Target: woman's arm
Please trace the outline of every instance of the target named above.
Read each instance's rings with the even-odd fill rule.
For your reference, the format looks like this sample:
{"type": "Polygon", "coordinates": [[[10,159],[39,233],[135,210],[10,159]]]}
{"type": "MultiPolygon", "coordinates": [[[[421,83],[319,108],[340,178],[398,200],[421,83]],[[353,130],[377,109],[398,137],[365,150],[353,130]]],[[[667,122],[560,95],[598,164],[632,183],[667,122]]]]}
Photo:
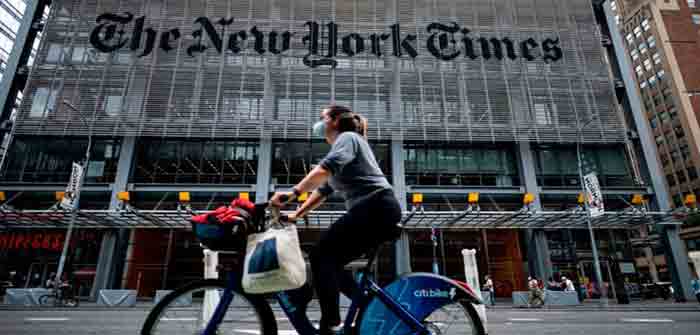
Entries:
{"type": "MultiPolygon", "coordinates": [[[[317,165],[303,180],[294,187],[295,192],[299,194],[311,191],[316,189],[320,186],[326,182],[331,175],[330,171],[329,171],[320,165],[317,165]]],[[[274,194],[270,201],[272,205],[277,207],[281,207],[280,196],[283,195],[288,195],[290,198],[294,198],[294,193],[283,193],[279,192],[274,194]]]]}
{"type": "Polygon", "coordinates": [[[318,190],[315,190],[303,204],[298,208],[294,214],[294,219],[303,217],[321,205],[326,199],[318,190]]]}

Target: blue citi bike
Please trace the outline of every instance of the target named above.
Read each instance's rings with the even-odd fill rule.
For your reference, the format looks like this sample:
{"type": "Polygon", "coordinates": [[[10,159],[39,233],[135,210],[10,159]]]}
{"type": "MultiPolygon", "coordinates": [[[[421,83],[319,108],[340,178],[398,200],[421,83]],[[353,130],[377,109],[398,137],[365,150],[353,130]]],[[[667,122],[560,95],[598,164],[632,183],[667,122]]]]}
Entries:
{"type": "MultiPolygon", "coordinates": [[[[306,314],[306,307],[311,297],[309,292],[304,296],[295,290],[263,295],[245,293],[241,287],[242,263],[246,253],[242,250],[233,264],[222,268],[225,279],[205,279],[192,282],[164,296],[153,308],[145,320],[141,331],[141,335],[199,335],[244,334],[269,335],[285,334],[318,335],[319,331],[306,314]],[[278,330],[276,318],[269,301],[275,299],[294,330],[278,330]]],[[[352,294],[351,301],[344,323],[343,335],[464,335],[468,334],[481,335],[486,333],[483,323],[474,305],[483,304],[469,286],[445,277],[429,273],[412,273],[403,275],[385,287],[381,287],[373,280],[371,268],[377,254],[376,249],[367,254],[368,264],[356,275],[357,290],[352,294]]],[[[281,223],[279,209],[269,208],[266,203],[255,205],[266,212],[265,221],[281,223]]]]}

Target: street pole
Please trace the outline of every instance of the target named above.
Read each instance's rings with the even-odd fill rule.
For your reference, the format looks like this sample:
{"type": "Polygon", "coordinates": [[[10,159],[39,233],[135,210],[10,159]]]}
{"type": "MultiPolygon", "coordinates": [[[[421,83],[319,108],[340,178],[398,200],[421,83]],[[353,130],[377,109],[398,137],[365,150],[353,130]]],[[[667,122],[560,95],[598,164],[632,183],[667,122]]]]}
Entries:
{"type": "Polygon", "coordinates": [[[601,297],[600,300],[601,305],[606,306],[608,305],[607,292],[604,287],[602,277],[602,275],[594,232],[592,228],[590,211],[588,203],[588,196],[585,187],[583,175],[583,170],[581,154],[582,130],[584,127],[595,119],[595,117],[582,126],[577,127],[577,131],[578,139],[576,147],[578,166],[578,170],[581,186],[584,196],[584,203],[586,214],[587,226],[591,241],[592,254],[596,279],[600,288],[601,297]]]}
{"type": "MultiPolygon", "coordinates": [[[[72,234],[73,229],[78,213],[80,199],[85,177],[87,173],[87,168],[90,158],[90,152],[92,141],[92,125],[88,124],[88,143],[85,154],[85,159],[82,165],[82,172],[79,180],[78,187],[75,193],[75,200],[73,208],[71,210],[71,216],[63,247],[62,253],[59,262],[58,268],[56,272],[56,288],[61,283],[61,279],[65,264],[72,234]]],[[[79,112],[75,107],[66,101],[62,103],[67,106],[75,112],[79,112]]],[[[83,122],[87,123],[82,117],[82,115],[78,114],[83,122]]]]}

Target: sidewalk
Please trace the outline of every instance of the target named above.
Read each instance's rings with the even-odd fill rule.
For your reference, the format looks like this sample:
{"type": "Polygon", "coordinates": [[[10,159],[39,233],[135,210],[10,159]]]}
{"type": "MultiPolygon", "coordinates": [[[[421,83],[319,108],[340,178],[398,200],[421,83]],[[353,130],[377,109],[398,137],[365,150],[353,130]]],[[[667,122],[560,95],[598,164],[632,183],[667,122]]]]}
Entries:
{"type": "Polygon", "coordinates": [[[559,311],[563,310],[582,311],[626,311],[633,312],[664,311],[668,312],[679,311],[685,312],[692,311],[696,311],[700,312],[700,303],[694,300],[684,303],[677,303],[670,299],[666,300],[659,299],[651,300],[632,301],[628,304],[619,304],[613,299],[608,300],[608,306],[601,306],[599,300],[586,300],[581,304],[573,306],[546,306],[535,308],[529,308],[526,306],[514,306],[511,299],[503,298],[496,298],[496,306],[487,306],[488,310],[534,310],[539,311],[554,310],[559,311]]]}

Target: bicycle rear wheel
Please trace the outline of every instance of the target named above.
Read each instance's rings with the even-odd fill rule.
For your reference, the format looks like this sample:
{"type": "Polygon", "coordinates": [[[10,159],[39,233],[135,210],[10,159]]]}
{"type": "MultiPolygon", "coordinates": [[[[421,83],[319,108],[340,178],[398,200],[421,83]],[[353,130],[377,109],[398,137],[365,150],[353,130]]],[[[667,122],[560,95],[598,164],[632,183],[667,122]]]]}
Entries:
{"type": "MultiPolygon", "coordinates": [[[[151,311],[145,321],[141,331],[141,335],[155,335],[200,334],[205,328],[225,289],[225,283],[218,280],[209,279],[193,282],[166,295],[151,311]]],[[[217,334],[246,334],[277,335],[277,327],[274,315],[269,305],[262,297],[248,295],[238,291],[234,291],[234,298],[217,330],[217,334]]]]}

